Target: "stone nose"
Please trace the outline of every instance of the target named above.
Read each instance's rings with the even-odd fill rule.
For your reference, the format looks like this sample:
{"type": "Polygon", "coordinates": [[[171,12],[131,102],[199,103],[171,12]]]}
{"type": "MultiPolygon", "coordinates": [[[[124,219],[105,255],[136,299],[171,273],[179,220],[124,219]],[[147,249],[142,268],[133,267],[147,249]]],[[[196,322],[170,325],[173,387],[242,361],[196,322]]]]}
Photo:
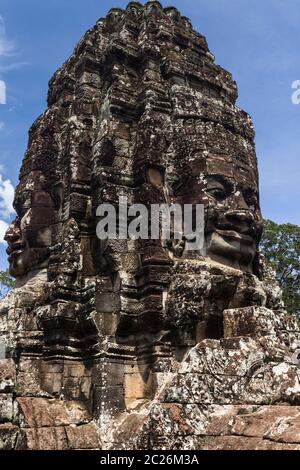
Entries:
{"type": "Polygon", "coordinates": [[[248,205],[242,192],[238,191],[235,195],[235,205],[236,209],[240,211],[243,210],[249,210],[249,205],[248,205]]]}

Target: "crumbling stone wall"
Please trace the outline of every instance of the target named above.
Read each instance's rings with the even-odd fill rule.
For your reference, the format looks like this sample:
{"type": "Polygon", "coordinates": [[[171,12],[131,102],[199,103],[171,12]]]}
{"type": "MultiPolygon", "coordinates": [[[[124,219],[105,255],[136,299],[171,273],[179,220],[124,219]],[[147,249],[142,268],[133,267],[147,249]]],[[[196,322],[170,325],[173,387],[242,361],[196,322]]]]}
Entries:
{"type": "Polygon", "coordinates": [[[283,315],[278,316],[272,311],[262,307],[250,307],[224,311],[224,337],[220,340],[205,340],[189,351],[179,369],[169,375],[152,403],[117,422],[109,445],[115,448],[151,449],[228,450],[300,450],[299,423],[300,412],[299,401],[299,330],[297,322],[289,316],[283,315]]]}

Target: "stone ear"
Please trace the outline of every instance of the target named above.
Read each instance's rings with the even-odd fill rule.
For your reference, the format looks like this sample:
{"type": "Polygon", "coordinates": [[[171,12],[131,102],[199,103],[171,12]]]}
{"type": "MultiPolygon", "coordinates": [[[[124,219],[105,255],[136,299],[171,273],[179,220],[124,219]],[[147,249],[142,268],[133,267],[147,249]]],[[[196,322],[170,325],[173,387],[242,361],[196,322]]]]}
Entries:
{"type": "Polygon", "coordinates": [[[62,183],[58,183],[52,188],[51,192],[51,196],[54,202],[55,210],[59,210],[60,209],[62,205],[63,199],[64,188],[62,183]]]}

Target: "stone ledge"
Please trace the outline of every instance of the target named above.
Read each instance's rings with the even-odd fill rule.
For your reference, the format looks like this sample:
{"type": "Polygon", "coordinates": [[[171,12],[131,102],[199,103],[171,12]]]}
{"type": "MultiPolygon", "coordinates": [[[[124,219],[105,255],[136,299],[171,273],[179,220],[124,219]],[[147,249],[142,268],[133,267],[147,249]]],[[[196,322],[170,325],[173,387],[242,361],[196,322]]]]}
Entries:
{"type": "Polygon", "coordinates": [[[201,440],[201,438],[197,443],[196,450],[226,450],[243,451],[247,450],[256,451],[266,451],[270,450],[274,451],[287,450],[293,450],[295,451],[300,450],[300,445],[286,444],[282,444],[259,438],[254,438],[234,436],[225,436],[221,437],[209,438],[201,440]]]}
{"type": "Polygon", "coordinates": [[[262,408],[255,413],[236,417],[234,426],[232,428],[232,433],[238,435],[246,437],[260,437],[281,443],[300,444],[300,407],[276,406],[268,406],[262,408]]]}
{"type": "Polygon", "coordinates": [[[101,448],[100,440],[98,434],[97,428],[94,422],[78,426],[74,425],[66,426],[48,427],[26,428],[21,431],[21,436],[18,442],[17,447],[18,450],[28,449],[31,450],[68,450],[72,449],[77,450],[81,449],[86,450],[91,449],[96,450],[101,448]]]}
{"type": "Polygon", "coordinates": [[[16,399],[19,406],[21,426],[25,428],[33,428],[52,427],[67,426],[73,424],[84,424],[89,422],[91,418],[86,406],[80,402],[74,401],[49,400],[42,398],[22,398],[20,397],[16,399]]]}
{"type": "Polygon", "coordinates": [[[277,313],[264,307],[248,307],[244,308],[233,309],[224,311],[224,338],[237,337],[253,337],[257,338],[267,336],[276,336],[279,332],[284,331],[293,333],[299,331],[296,319],[290,316],[277,313]]]}

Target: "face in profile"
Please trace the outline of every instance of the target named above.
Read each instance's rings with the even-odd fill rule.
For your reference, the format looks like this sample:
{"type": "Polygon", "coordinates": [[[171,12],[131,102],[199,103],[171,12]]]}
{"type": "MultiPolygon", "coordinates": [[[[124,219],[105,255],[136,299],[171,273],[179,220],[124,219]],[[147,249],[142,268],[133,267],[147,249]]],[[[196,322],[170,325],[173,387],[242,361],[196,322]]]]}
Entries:
{"type": "Polygon", "coordinates": [[[53,196],[50,191],[45,188],[45,182],[44,177],[40,171],[34,171],[22,179],[17,189],[14,203],[17,214],[16,218],[8,228],[5,238],[8,244],[7,250],[10,269],[10,274],[18,279],[25,277],[28,273],[47,267],[49,256],[49,248],[53,245],[55,232],[57,225],[57,212],[53,196]]]}

